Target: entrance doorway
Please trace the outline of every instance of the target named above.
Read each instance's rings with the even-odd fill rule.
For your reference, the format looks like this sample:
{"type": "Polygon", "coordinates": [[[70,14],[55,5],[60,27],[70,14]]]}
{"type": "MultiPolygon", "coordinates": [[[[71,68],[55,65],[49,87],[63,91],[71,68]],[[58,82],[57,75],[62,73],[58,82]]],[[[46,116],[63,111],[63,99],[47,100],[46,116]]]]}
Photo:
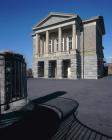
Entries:
{"type": "Polygon", "coordinates": [[[70,60],[63,60],[62,63],[62,77],[65,78],[70,78],[71,76],[71,69],[70,60]]]}
{"type": "Polygon", "coordinates": [[[49,62],[49,78],[55,78],[56,76],[57,71],[56,68],[56,61],[54,60],[50,61],[49,62]]]}
{"type": "Polygon", "coordinates": [[[44,77],[44,62],[40,61],[42,62],[38,62],[38,77],[44,77]]]}

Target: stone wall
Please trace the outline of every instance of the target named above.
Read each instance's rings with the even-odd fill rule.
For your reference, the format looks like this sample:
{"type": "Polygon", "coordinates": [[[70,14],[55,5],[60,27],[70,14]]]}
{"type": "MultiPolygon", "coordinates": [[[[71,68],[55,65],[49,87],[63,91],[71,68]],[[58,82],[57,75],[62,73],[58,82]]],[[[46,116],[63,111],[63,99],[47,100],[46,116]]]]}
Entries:
{"type": "Polygon", "coordinates": [[[96,47],[97,59],[98,71],[98,75],[99,79],[101,77],[103,77],[104,73],[104,64],[103,59],[104,57],[103,52],[102,39],[102,34],[99,28],[97,26],[96,31],[96,47]]]}
{"type": "MultiPolygon", "coordinates": [[[[57,68],[57,74],[55,78],[60,79],[62,79],[62,61],[65,60],[70,60],[71,64],[70,63],[71,67],[71,76],[68,78],[73,79],[77,79],[77,74],[79,74],[78,78],[79,76],[80,78],[80,74],[76,71],[81,68],[77,65],[80,65],[79,53],[78,55],[75,49],[74,51],[70,53],[68,52],[59,52],[52,54],[48,54],[47,58],[46,56],[40,57],[37,58],[36,64],[37,66],[39,61],[43,61],[44,63],[44,78],[48,78],[49,65],[49,61],[54,60],[56,60],[57,68]]],[[[39,71],[37,70],[36,70],[34,71],[39,71]]],[[[35,77],[38,78],[38,77],[39,76],[35,77]]]]}
{"type": "Polygon", "coordinates": [[[108,65],[108,75],[112,75],[112,63],[111,63],[109,64],[108,65]]]}
{"type": "MultiPolygon", "coordinates": [[[[5,61],[3,56],[1,54],[0,56],[0,104],[4,104],[5,98],[5,93],[4,95],[5,91],[5,61]]],[[[0,108],[0,112],[3,112],[4,108],[4,106],[1,106],[0,108]]]]}
{"type": "Polygon", "coordinates": [[[85,24],[84,25],[84,29],[83,33],[84,31],[83,35],[84,35],[83,39],[84,43],[82,44],[84,44],[83,51],[83,68],[84,76],[83,74],[84,79],[96,79],[98,78],[97,69],[97,61],[96,46],[96,22],[91,23],[85,24]]]}
{"type": "Polygon", "coordinates": [[[95,55],[88,55],[84,56],[84,79],[97,79],[98,78],[97,75],[98,77],[97,72],[97,56],[95,55]]]}

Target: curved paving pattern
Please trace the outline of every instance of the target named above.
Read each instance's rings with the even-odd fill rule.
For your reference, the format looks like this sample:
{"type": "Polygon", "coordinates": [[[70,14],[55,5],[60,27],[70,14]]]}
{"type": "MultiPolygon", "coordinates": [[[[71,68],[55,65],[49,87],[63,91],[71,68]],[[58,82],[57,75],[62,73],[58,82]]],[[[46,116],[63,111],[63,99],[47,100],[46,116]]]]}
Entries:
{"type": "MultiPolygon", "coordinates": [[[[38,104],[40,100],[34,101],[29,104],[22,109],[24,110],[14,112],[4,115],[1,116],[0,123],[0,137],[5,140],[12,139],[10,140],[21,139],[29,139],[30,136],[33,140],[35,137],[40,140],[112,140],[112,137],[110,137],[106,135],[88,127],[79,121],[77,117],[76,116],[76,110],[78,106],[77,102],[73,100],[61,97],[59,97],[48,101],[44,103],[38,104]]],[[[45,97],[44,100],[45,102],[45,97]]],[[[43,101],[42,99],[41,102],[43,101]]]]}
{"type": "Polygon", "coordinates": [[[64,121],[63,121],[58,129],[56,134],[50,139],[53,140],[112,140],[112,137],[106,135],[90,128],[85,125],[78,120],[75,115],[76,114],[72,114],[71,116],[64,121]]]}

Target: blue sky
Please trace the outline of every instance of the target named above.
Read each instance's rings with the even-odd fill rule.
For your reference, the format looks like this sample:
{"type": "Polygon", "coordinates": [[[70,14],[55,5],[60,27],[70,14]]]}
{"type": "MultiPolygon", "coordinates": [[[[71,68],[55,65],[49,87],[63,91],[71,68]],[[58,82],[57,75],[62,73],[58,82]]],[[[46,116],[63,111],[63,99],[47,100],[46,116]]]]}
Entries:
{"type": "Polygon", "coordinates": [[[104,55],[108,62],[112,57],[112,0],[0,0],[0,51],[5,50],[9,50],[21,53],[24,55],[28,64],[28,68],[32,66],[32,39],[31,35],[32,31],[32,26],[43,18],[50,12],[59,12],[74,13],[79,14],[82,19],[85,19],[94,16],[102,15],[104,18],[104,20],[106,32],[105,36],[103,37],[104,55]]]}

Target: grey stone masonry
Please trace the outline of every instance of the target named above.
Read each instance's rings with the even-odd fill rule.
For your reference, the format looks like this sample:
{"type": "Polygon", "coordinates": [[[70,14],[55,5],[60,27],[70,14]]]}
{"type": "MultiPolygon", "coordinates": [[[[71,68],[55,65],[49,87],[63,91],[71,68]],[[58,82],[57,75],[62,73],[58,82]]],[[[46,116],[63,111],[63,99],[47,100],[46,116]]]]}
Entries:
{"type": "Polygon", "coordinates": [[[75,59],[71,59],[71,79],[77,79],[77,60],[75,59]]]}
{"type": "Polygon", "coordinates": [[[92,51],[96,50],[96,25],[92,24],[94,25],[92,25],[88,23],[87,26],[85,23],[84,28],[84,51],[92,51]]]}
{"type": "Polygon", "coordinates": [[[62,61],[63,60],[59,59],[57,61],[57,77],[55,78],[61,79],[62,77],[62,61]]]}
{"type": "Polygon", "coordinates": [[[46,59],[44,63],[45,63],[44,68],[44,77],[47,78],[48,78],[48,73],[49,69],[48,60],[46,59]]]}
{"type": "Polygon", "coordinates": [[[38,72],[37,69],[38,71],[37,64],[37,56],[38,58],[36,51],[36,37],[34,37],[33,40],[33,60],[32,64],[33,62],[32,67],[33,73],[33,77],[36,78],[38,77],[38,73],[37,75],[38,72]]]}
{"type": "Polygon", "coordinates": [[[104,57],[103,52],[102,41],[102,37],[105,33],[104,21],[102,16],[93,17],[89,19],[85,20],[82,20],[77,14],[55,13],[50,13],[47,17],[33,27],[33,32],[32,36],[33,40],[33,74],[34,78],[38,78],[38,70],[43,72],[43,67],[44,69],[44,74],[43,78],[53,78],[62,79],[60,78],[77,79],[81,78],[84,79],[95,79],[99,78],[103,76],[103,69],[104,65],[103,58],[104,57]],[[38,61],[42,61],[41,60],[44,62],[44,66],[43,66],[39,69],[37,66],[38,61]],[[54,61],[52,63],[52,65],[50,61],[54,61]],[[36,37],[36,42],[35,40],[36,37]],[[53,76],[48,76],[51,75],[53,76]]]}
{"type": "Polygon", "coordinates": [[[85,56],[84,59],[84,79],[97,79],[98,78],[97,67],[97,56],[95,55],[91,56],[85,56]]]}

